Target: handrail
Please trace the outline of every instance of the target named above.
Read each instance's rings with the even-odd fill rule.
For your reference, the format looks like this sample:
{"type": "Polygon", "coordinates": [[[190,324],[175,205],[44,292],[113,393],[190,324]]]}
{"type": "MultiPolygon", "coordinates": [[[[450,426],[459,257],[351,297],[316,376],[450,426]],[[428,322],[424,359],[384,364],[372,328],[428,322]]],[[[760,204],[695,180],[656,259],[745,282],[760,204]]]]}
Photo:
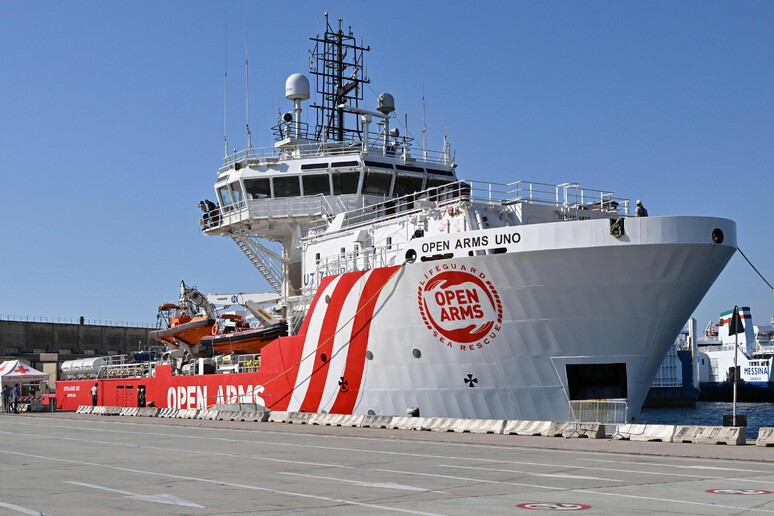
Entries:
{"type": "MultiPolygon", "coordinates": [[[[519,203],[528,203],[554,205],[563,209],[577,208],[599,210],[618,215],[628,215],[630,200],[613,197],[613,193],[599,190],[582,189],[576,184],[553,185],[542,183],[522,181],[505,184],[492,182],[463,180],[428,189],[401,197],[391,199],[349,211],[341,229],[350,229],[388,219],[398,214],[404,215],[423,210],[423,202],[432,201],[438,208],[459,201],[485,204],[508,205],[519,203]],[[575,189],[573,199],[567,192],[568,187],[575,189]]],[[[328,227],[328,221],[322,221],[311,226],[307,238],[317,236],[328,227]]]]}
{"type": "Polygon", "coordinates": [[[257,147],[249,147],[224,156],[223,160],[224,164],[219,168],[219,173],[225,172],[232,167],[235,163],[250,162],[254,160],[261,161],[284,159],[293,159],[328,156],[356,153],[366,153],[372,156],[380,156],[393,158],[398,157],[414,160],[412,152],[421,157],[422,162],[452,165],[453,161],[448,151],[441,151],[419,148],[409,149],[408,147],[404,149],[402,140],[394,146],[385,148],[381,145],[374,145],[358,140],[338,142],[319,142],[295,143],[287,146],[257,147]]]}
{"type": "Polygon", "coordinates": [[[21,322],[34,322],[41,323],[66,324],[103,326],[124,327],[154,329],[156,324],[134,322],[101,320],[89,319],[78,319],[63,317],[29,316],[14,315],[8,314],[0,314],[0,320],[4,321],[21,322]]]}

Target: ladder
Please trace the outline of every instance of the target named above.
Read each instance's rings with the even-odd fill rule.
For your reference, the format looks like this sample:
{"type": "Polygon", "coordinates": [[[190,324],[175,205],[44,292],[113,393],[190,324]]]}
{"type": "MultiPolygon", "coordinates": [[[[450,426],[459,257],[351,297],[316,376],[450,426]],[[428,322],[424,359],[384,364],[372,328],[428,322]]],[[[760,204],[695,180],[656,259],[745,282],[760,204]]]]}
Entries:
{"type": "Polygon", "coordinates": [[[232,235],[231,238],[250,261],[266,280],[275,292],[282,295],[282,288],[281,283],[284,260],[283,258],[264,246],[257,240],[246,237],[241,237],[232,235]]]}

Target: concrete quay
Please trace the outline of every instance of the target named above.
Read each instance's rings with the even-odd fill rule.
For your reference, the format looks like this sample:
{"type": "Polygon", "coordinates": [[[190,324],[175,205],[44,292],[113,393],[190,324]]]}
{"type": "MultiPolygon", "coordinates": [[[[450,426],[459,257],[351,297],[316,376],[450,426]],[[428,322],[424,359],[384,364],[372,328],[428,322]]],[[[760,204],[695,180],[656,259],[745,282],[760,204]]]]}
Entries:
{"type": "Polygon", "coordinates": [[[6,474],[0,492],[0,514],[103,514],[107,511],[142,514],[337,514],[390,513],[467,515],[517,513],[530,510],[585,510],[595,514],[707,514],[752,513],[774,514],[774,450],[748,444],[736,446],[427,431],[223,420],[94,415],[59,412],[0,416],[0,446],[6,474]]]}
{"type": "MultiPolygon", "coordinates": [[[[156,425],[161,424],[173,426],[285,433],[292,433],[343,437],[401,439],[414,441],[476,444],[511,447],[521,447],[552,450],[566,450],[680,457],[693,457],[709,459],[748,460],[774,463],[774,450],[758,447],[755,439],[748,439],[738,446],[728,446],[721,444],[632,440],[619,439],[610,434],[601,438],[588,438],[573,436],[552,436],[457,432],[437,432],[378,427],[334,426],[315,424],[288,424],[288,420],[277,422],[244,421],[206,417],[206,412],[201,414],[202,418],[129,417],[125,416],[105,418],[104,415],[57,411],[53,413],[38,413],[35,417],[59,419],[74,419],[78,420],[128,422],[139,424],[156,425]]],[[[308,416],[316,415],[299,413],[308,416]]]]}

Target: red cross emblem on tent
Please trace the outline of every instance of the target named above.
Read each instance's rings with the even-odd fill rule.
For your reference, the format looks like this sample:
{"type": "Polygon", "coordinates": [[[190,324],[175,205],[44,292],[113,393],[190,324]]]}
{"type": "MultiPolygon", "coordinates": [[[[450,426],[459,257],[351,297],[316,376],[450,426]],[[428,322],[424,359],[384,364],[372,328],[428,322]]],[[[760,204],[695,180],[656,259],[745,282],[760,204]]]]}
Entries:
{"type": "Polygon", "coordinates": [[[25,374],[31,370],[29,368],[25,368],[21,365],[20,365],[15,368],[14,372],[19,372],[23,374],[25,374]]]}

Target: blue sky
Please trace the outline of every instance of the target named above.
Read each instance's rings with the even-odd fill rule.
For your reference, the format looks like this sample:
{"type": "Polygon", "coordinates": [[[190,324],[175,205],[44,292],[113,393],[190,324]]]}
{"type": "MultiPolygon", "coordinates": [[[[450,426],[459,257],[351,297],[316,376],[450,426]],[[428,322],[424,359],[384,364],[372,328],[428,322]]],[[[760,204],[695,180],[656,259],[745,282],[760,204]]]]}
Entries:
{"type": "MultiPolygon", "coordinates": [[[[421,97],[424,77],[429,147],[440,149],[445,127],[457,157],[459,177],[496,181],[578,182],[584,187],[614,191],[618,196],[643,200],[652,215],[703,215],[729,217],[738,223],[739,246],[771,282],[774,275],[771,203],[774,192],[774,6],[772,2],[475,2],[340,2],[247,2],[247,28],[250,65],[250,122],[254,146],[269,146],[279,98],[284,112],[291,106],[283,97],[285,77],[308,68],[309,37],[322,30],[326,8],[333,20],[340,16],[373,50],[366,56],[372,91],[367,92],[369,108],[383,90],[395,95],[398,117],[409,114],[409,133],[421,139],[421,97]]],[[[6,1],[0,2],[0,164],[3,176],[0,200],[5,215],[0,260],[0,314],[154,322],[157,304],[176,299],[180,279],[206,292],[263,291],[269,287],[230,240],[200,234],[198,200],[213,196],[212,186],[223,154],[223,98],[224,42],[228,40],[228,146],[246,147],[244,66],[245,6],[243,1],[192,2],[6,1]]],[[[774,311],[774,294],[737,254],[695,313],[701,327],[735,304],[751,306],[755,322],[767,322],[774,311]]]]}

